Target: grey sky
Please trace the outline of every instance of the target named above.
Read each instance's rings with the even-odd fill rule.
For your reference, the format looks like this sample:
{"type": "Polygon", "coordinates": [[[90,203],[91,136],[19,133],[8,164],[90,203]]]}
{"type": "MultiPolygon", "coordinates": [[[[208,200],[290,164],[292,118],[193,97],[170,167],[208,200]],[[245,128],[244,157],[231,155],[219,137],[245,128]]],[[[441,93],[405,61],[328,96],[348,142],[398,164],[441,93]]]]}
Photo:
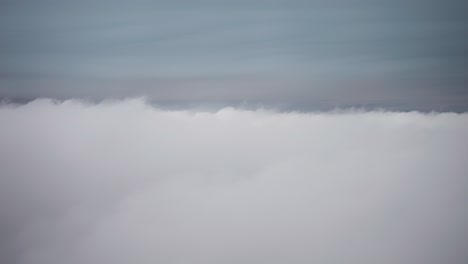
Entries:
{"type": "Polygon", "coordinates": [[[376,1],[302,1],[298,0],[254,1],[74,1],[42,0],[0,1],[0,97],[27,100],[39,97],[101,99],[110,97],[147,96],[155,102],[186,104],[226,103],[233,104],[241,102],[299,109],[316,109],[352,106],[388,107],[393,109],[446,110],[465,111],[468,107],[468,19],[465,1],[450,0],[376,1]]]}

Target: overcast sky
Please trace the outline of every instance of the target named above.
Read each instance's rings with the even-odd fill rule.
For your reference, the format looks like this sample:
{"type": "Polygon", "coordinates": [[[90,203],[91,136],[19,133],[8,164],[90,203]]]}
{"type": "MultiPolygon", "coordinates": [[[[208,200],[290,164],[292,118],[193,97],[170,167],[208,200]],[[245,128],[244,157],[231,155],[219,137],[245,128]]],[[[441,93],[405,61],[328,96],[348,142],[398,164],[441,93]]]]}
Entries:
{"type": "Polygon", "coordinates": [[[0,263],[11,264],[155,264],[343,264],[468,264],[468,59],[468,5],[466,0],[238,0],[206,1],[183,0],[0,0],[0,263]]]}
{"type": "Polygon", "coordinates": [[[468,21],[466,0],[401,0],[389,1],[345,0],[331,1],[317,0],[185,1],[181,0],[157,1],[88,0],[82,1],[60,0],[0,0],[0,97],[18,100],[30,100],[39,97],[49,97],[61,99],[80,98],[98,100],[111,97],[146,96],[153,102],[186,105],[217,104],[223,105],[262,104],[278,108],[312,110],[354,106],[379,107],[401,110],[448,110],[463,111],[468,109],[468,21]]]}
{"type": "Polygon", "coordinates": [[[227,1],[161,0],[0,0],[0,264],[297,264],[468,264],[468,5],[466,0],[238,0],[227,1]]]}

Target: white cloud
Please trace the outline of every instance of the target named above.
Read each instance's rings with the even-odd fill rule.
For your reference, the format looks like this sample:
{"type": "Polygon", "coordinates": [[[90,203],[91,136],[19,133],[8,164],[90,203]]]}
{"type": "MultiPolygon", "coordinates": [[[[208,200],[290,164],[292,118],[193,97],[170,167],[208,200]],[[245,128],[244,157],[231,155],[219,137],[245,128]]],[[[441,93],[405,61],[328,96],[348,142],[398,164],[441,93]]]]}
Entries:
{"type": "Polygon", "coordinates": [[[3,105],[0,110],[0,263],[30,263],[81,263],[284,263],[466,263],[468,240],[468,139],[468,115],[448,113],[437,114],[351,111],[306,114],[265,111],[246,111],[228,108],[217,112],[167,111],[152,108],[139,99],[93,105],[75,101],[56,103],[47,100],[38,100],[23,106],[3,105]]]}

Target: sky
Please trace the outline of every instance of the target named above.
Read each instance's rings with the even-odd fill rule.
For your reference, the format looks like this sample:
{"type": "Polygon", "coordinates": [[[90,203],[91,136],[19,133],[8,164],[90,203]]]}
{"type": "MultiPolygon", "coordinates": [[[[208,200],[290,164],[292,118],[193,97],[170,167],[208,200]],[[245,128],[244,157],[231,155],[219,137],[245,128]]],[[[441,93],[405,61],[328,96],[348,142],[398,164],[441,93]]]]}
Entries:
{"type": "Polygon", "coordinates": [[[86,0],[82,1],[60,0],[0,0],[0,99],[21,102],[31,101],[37,98],[53,98],[62,100],[74,98],[97,101],[109,98],[120,98],[145,96],[153,103],[181,108],[203,106],[264,106],[277,109],[309,111],[353,107],[377,108],[381,107],[392,110],[452,111],[463,112],[468,108],[468,21],[466,0],[425,0],[397,1],[343,0],[331,1],[317,0],[185,1],[181,0],[161,1],[86,0]]]}
{"type": "Polygon", "coordinates": [[[397,264],[468,264],[468,70],[468,3],[461,0],[240,0],[207,1],[185,0],[0,0],[0,263],[11,264],[241,264],[397,264]]]}

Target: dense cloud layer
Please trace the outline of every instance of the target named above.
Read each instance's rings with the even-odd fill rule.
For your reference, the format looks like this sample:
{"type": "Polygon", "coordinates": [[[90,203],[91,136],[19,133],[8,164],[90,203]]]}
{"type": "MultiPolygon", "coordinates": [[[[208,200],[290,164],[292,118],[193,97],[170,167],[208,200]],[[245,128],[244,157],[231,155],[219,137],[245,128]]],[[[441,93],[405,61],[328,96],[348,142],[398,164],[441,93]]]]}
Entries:
{"type": "Polygon", "coordinates": [[[468,159],[468,115],[447,113],[436,114],[350,111],[323,113],[278,113],[264,110],[250,111],[227,108],[217,112],[158,110],[137,99],[93,105],[75,101],[57,102],[38,100],[23,106],[3,105],[0,110],[0,262],[32,264],[155,263],[390,263],[412,264],[467,263],[468,229],[468,159]]]}

